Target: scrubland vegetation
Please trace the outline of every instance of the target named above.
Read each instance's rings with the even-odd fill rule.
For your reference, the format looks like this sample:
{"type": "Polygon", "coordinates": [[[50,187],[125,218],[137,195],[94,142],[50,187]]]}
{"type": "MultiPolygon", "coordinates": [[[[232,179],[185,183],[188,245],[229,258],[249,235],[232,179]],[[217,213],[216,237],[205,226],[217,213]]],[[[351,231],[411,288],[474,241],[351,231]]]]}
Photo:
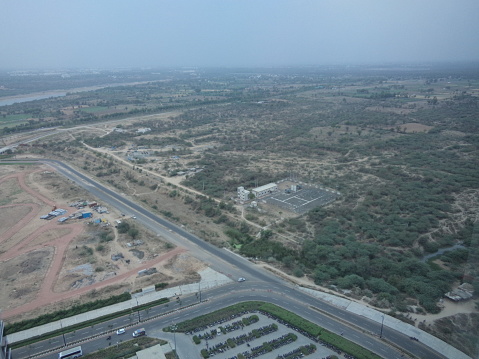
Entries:
{"type": "Polygon", "coordinates": [[[198,71],[194,77],[174,76],[168,81],[109,88],[52,99],[3,107],[0,111],[6,118],[31,114],[31,119],[14,127],[11,121],[0,130],[5,134],[48,126],[75,126],[113,119],[125,121],[88,130],[72,130],[71,135],[48,141],[37,147],[23,148],[20,152],[68,158],[85,170],[123,191],[147,189],[153,193],[141,201],[164,216],[188,226],[206,240],[226,242],[246,256],[268,262],[298,277],[307,276],[317,283],[394,312],[439,312],[438,299],[461,282],[471,282],[478,294],[479,226],[476,213],[479,197],[479,132],[478,115],[479,73],[473,68],[433,68],[426,69],[384,69],[380,72],[367,69],[297,69],[250,72],[240,71],[198,71]],[[240,215],[239,206],[231,200],[239,186],[249,188],[292,176],[339,191],[343,194],[336,202],[300,216],[266,207],[240,215]],[[153,178],[146,171],[170,178],[178,172],[192,167],[202,170],[182,177],[181,185],[198,192],[192,193],[153,178]],[[130,161],[134,169],[127,170],[118,162],[130,149],[140,147],[149,154],[130,161]],[[457,244],[464,246],[424,262],[424,256],[457,244]],[[107,149],[108,154],[89,155],[85,145],[107,149]],[[176,202],[174,207],[162,208],[160,197],[176,202]],[[166,119],[153,116],[171,110],[176,112],[166,119]],[[150,128],[149,132],[142,134],[135,131],[139,128],[150,128]],[[198,226],[205,216],[209,221],[198,226]],[[112,131],[113,126],[126,132],[112,131]],[[148,114],[152,117],[133,117],[148,114]]]}

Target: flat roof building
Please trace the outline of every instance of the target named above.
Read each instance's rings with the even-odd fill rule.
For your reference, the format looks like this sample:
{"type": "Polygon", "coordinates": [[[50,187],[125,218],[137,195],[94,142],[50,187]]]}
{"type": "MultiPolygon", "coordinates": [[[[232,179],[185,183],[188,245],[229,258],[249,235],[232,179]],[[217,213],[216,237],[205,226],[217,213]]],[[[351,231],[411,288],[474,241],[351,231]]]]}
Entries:
{"type": "Polygon", "coordinates": [[[278,187],[276,183],[270,183],[265,185],[252,189],[252,193],[256,196],[254,197],[261,197],[265,195],[269,194],[278,190],[278,187]]]}
{"type": "Polygon", "coordinates": [[[243,187],[238,187],[237,190],[238,197],[240,200],[240,201],[244,202],[248,200],[249,200],[249,195],[251,192],[243,187]]]}

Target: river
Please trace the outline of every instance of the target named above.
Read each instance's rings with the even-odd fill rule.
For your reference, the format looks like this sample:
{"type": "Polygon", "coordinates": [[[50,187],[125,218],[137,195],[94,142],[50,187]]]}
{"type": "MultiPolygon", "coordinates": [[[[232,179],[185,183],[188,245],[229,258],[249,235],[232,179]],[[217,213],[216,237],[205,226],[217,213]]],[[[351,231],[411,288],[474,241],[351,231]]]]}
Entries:
{"type": "Polygon", "coordinates": [[[5,106],[11,105],[15,103],[20,103],[38,100],[57,97],[61,97],[66,96],[67,93],[72,93],[92,91],[110,87],[123,86],[137,85],[147,83],[157,82],[161,80],[155,80],[151,81],[146,81],[126,83],[121,83],[101,85],[95,86],[76,88],[67,90],[63,89],[41,92],[32,93],[28,94],[5,97],[0,99],[0,107],[5,106]]]}
{"type": "Polygon", "coordinates": [[[59,97],[65,96],[67,93],[67,91],[50,91],[52,92],[37,93],[33,94],[21,95],[11,97],[7,97],[3,99],[0,100],[0,107],[5,106],[11,105],[15,103],[19,103],[32,101],[44,99],[48,98],[59,97]]]}

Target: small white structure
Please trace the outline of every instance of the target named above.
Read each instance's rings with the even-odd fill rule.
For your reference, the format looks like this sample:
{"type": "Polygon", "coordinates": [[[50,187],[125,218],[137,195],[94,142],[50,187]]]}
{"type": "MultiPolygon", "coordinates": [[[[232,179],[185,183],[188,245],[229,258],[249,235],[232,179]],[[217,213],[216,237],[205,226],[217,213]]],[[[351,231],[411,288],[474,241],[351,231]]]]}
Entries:
{"type": "Polygon", "coordinates": [[[251,191],[247,190],[243,187],[238,187],[237,190],[238,198],[241,199],[239,200],[244,202],[248,200],[249,200],[249,193],[250,195],[251,191]]]}
{"type": "Polygon", "coordinates": [[[143,133],[143,134],[147,132],[150,132],[151,130],[151,128],[140,128],[135,132],[139,133],[143,133]]]}
{"type": "Polygon", "coordinates": [[[474,290],[472,285],[468,283],[462,283],[458,288],[446,293],[445,297],[455,302],[464,301],[466,301],[472,298],[474,294],[474,290]]]}
{"type": "Polygon", "coordinates": [[[276,191],[278,190],[277,184],[275,183],[271,183],[252,189],[252,193],[258,198],[276,191]]]}

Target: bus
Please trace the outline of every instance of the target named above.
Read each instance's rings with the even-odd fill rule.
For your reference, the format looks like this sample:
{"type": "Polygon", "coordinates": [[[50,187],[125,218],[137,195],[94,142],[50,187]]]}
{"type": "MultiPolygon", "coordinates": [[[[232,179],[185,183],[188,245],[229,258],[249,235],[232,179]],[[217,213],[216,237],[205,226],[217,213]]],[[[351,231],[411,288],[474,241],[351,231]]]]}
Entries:
{"type": "Polygon", "coordinates": [[[79,346],[60,352],[58,356],[58,359],[75,358],[81,357],[83,353],[82,354],[82,350],[81,346],[79,346]]]}

